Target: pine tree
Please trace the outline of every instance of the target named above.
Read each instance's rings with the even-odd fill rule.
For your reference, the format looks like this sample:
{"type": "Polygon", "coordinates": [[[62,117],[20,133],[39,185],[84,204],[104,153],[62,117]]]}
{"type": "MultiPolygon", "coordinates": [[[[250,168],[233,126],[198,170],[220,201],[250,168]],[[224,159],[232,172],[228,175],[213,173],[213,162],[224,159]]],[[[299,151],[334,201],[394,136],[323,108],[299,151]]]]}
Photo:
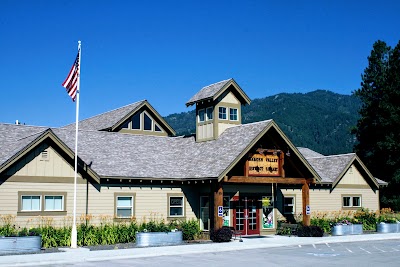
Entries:
{"type": "Polygon", "coordinates": [[[373,175],[388,182],[389,186],[383,189],[381,196],[382,206],[387,206],[400,211],[400,193],[396,190],[400,184],[400,98],[399,100],[400,92],[400,43],[393,49],[382,41],[377,41],[373,46],[371,54],[368,58],[368,67],[363,71],[361,87],[353,93],[362,101],[362,106],[359,111],[360,115],[357,126],[353,131],[357,138],[358,142],[355,146],[355,151],[367,166],[373,175]]]}

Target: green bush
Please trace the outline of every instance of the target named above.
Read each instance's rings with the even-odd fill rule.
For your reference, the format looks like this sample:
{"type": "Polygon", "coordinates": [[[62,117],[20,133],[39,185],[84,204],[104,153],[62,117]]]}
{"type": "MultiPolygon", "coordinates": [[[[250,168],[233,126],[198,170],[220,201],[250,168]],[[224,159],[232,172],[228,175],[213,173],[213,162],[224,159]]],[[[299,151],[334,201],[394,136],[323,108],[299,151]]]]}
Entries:
{"type": "Polygon", "coordinates": [[[363,225],[363,230],[376,230],[376,226],[377,220],[375,212],[370,212],[369,209],[366,208],[362,208],[354,214],[354,219],[358,221],[358,223],[362,223],[363,225]]]}
{"type": "Polygon", "coordinates": [[[199,224],[197,220],[192,219],[188,221],[181,221],[179,225],[182,232],[183,238],[183,240],[194,240],[201,232],[199,224]]]}
{"type": "Polygon", "coordinates": [[[329,219],[323,218],[310,218],[312,219],[310,221],[311,225],[320,227],[325,233],[330,233],[331,231],[331,221],[329,219]]]}

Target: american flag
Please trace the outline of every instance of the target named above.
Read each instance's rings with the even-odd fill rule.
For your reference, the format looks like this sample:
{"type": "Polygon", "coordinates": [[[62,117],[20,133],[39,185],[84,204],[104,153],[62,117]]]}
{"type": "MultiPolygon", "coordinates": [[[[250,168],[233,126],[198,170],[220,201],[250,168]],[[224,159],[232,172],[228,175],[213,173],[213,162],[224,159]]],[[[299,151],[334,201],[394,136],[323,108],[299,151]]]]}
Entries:
{"type": "Polygon", "coordinates": [[[79,51],[73,64],[67,77],[65,80],[62,84],[63,87],[65,87],[68,94],[72,99],[74,101],[75,101],[77,94],[78,86],[79,66],[79,51]]]}

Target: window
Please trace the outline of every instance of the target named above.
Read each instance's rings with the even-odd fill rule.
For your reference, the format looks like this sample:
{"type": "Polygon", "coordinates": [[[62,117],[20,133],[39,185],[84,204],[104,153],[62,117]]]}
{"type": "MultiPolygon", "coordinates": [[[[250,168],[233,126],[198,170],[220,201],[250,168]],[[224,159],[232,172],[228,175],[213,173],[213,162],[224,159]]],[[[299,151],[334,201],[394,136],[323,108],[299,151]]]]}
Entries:
{"type": "Polygon", "coordinates": [[[212,120],[213,118],[213,109],[212,107],[208,107],[206,110],[206,119],[208,120],[212,120]]]}
{"type": "Polygon", "coordinates": [[[158,132],[162,132],[161,128],[156,124],[155,125],[155,131],[158,132]]]}
{"type": "Polygon", "coordinates": [[[343,196],[343,207],[346,208],[357,207],[361,207],[361,196],[343,196]]]}
{"type": "Polygon", "coordinates": [[[289,197],[284,197],[284,214],[295,214],[295,197],[293,196],[289,197]]]}
{"type": "Polygon", "coordinates": [[[229,119],[232,121],[237,121],[238,119],[238,109],[236,108],[230,108],[230,115],[229,119]]]}
{"type": "Polygon", "coordinates": [[[223,226],[230,226],[230,197],[228,196],[223,196],[223,226]]]}
{"type": "Polygon", "coordinates": [[[142,128],[139,126],[141,125],[140,122],[140,113],[136,113],[132,118],[132,129],[138,129],[142,128]]]}
{"type": "Polygon", "coordinates": [[[24,191],[18,191],[18,208],[17,215],[22,216],[40,216],[53,215],[51,216],[60,215],[66,215],[66,204],[67,192],[46,192],[24,191]]]}
{"type": "Polygon", "coordinates": [[[21,211],[41,211],[41,196],[22,196],[21,200],[22,202],[21,207],[21,211]]]}
{"type": "Polygon", "coordinates": [[[184,215],[184,197],[182,196],[169,196],[169,217],[183,217],[184,215]]]}
{"type": "Polygon", "coordinates": [[[227,119],[227,115],[226,111],[227,113],[226,109],[228,108],[224,107],[219,107],[219,119],[225,120],[227,119]]]}
{"type": "Polygon", "coordinates": [[[64,201],[63,196],[45,196],[45,205],[44,210],[47,211],[63,211],[64,209],[64,201]]]}
{"type": "Polygon", "coordinates": [[[121,218],[131,218],[133,215],[133,196],[117,196],[116,199],[116,217],[121,218]]]}
{"type": "Polygon", "coordinates": [[[205,111],[204,109],[200,109],[198,112],[198,121],[200,122],[204,122],[205,120],[205,111]]]}
{"type": "Polygon", "coordinates": [[[142,129],[149,131],[153,130],[152,129],[152,120],[146,113],[142,114],[144,115],[144,128],[142,129]]]}
{"type": "Polygon", "coordinates": [[[200,199],[200,226],[201,230],[209,230],[209,210],[210,204],[209,197],[207,196],[201,196],[200,199]]]}

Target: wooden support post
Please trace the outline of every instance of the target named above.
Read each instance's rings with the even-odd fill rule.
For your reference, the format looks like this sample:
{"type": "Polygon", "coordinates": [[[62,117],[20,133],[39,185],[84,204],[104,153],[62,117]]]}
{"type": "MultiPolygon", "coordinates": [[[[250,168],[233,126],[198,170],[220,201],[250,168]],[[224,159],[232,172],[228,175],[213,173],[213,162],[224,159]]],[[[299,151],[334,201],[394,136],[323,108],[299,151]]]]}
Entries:
{"type": "Polygon", "coordinates": [[[303,212],[303,225],[306,226],[310,226],[310,218],[311,216],[306,214],[306,207],[310,205],[309,198],[309,188],[308,183],[304,183],[302,187],[302,194],[303,212]]]}
{"type": "Polygon", "coordinates": [[[217,183],[216,187],[214,191],[214,230],[222,228],[223,222],[223,217],[219,217],[218,214],[218,208],[219,206],[223,206],[223,192],[222,183],[217,183]]]}

